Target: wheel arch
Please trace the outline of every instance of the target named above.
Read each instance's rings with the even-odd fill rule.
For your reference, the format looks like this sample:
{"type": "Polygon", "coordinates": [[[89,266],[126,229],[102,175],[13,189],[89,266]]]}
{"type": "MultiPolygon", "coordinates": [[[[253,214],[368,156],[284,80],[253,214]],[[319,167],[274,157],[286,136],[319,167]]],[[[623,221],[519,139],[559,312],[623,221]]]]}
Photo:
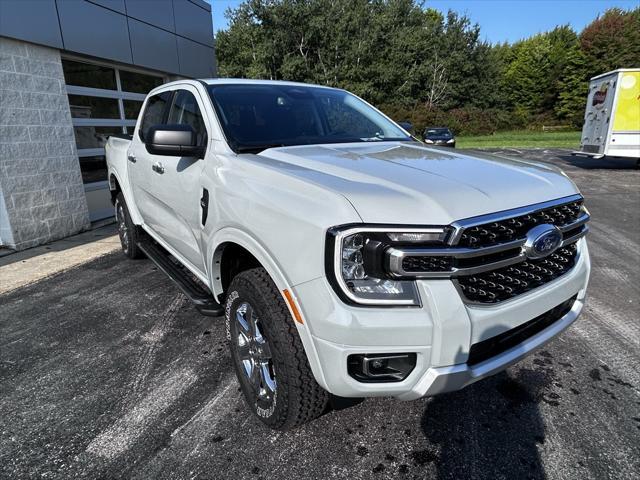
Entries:
{"type": "MultiPolygon", "coordinates": [[[[292,287],[280,267],[263,245],[246,232],[234,227],[227,227],[217,232],[212,238],[210,251],[208,257],[211,268],[209,272],[211,286],[215,297],[222,303],[224,299],[224,295],[222,270],[225,249],[229,254],[229,248],[240,249],[249,254],[256,260],[258,266],[264,268],[271,278],[282,296],[293,319],[295,314],[283,291],[288,290],[297,309],[301,310],[292,287]]],[[[307,320],[304,316],[301,322],[295,322],[296,327],[302,341],[303,346],[312,371],[316,380],[323,388],[328,389],[320,361],[312,337],[307,320]]]]}
{"type": "Polygon", "coordinates": [[[210,283],[214,294],[219,300],[223,297],[232,277],[228,277],[233,273],[237,273],[247,268],[260,267],[264,268],[270,276],[280,291],[287,289],[290,285],[282,270],[263,245],[246,232],[235,227],[226,227],[215,233],[210,244],[210,251],[208,255],[210,270],[210,283]],[[238,259],[240,265],[233,265],[232,258],[238,259]],[[226,272],[224,268],[232,268],[226,272]]]}
{"type": "Polygon", "coordinates": [[[118,173],[114,168],[110,168],[108,175],[108,181],[111,197],[111,201],[115,206],[115,200],[118,194],[122,193],[134,224],[140,226],[143,222],[133,199],[128,183],[124,182],[123,181],[118,173]]]}

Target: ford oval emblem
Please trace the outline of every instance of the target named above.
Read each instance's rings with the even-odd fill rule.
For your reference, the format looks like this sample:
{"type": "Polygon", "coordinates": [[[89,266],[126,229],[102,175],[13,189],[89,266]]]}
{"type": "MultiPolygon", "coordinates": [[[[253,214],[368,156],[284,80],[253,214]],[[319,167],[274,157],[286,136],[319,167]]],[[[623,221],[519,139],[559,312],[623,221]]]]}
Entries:
{"type": "Polygon", "coordinates": [[[563,238],[561,231],[556,226],[548,224],[543,224],[533,228],[527,233],[526,240],[524,247],[524,251],[527,257],[531,259],[538,259],[543,258],[551,254],[561,245],[563,238]]]}

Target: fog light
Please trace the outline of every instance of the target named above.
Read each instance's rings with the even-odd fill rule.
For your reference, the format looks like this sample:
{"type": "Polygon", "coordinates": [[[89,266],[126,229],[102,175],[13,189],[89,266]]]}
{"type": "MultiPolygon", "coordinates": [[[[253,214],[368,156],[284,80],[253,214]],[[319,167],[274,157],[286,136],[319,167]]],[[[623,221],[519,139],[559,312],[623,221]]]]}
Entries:
{"type": "Polygon", "coordinates": [[[375,382],[398,382],[404,380],[411,372],[415,368],[416,362],[416,353],[385,353],[383,354],[358,354],[350,355],[347,360],[348,372],[350,376],[360,382],[370,383],[375,382]]]}

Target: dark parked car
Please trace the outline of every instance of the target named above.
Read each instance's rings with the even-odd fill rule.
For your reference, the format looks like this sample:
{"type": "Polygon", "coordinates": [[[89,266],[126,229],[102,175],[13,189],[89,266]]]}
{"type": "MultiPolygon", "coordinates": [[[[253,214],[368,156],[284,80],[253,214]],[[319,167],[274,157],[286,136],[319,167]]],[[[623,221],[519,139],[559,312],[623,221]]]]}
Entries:
{"type": "Polygon", "coordinates": [[[424,139],[425,143],[440,146],[455,147],[455,138],[453,134],[448,128],[436,127],[434,128],[427,128],[424,133],[424,139]]]}

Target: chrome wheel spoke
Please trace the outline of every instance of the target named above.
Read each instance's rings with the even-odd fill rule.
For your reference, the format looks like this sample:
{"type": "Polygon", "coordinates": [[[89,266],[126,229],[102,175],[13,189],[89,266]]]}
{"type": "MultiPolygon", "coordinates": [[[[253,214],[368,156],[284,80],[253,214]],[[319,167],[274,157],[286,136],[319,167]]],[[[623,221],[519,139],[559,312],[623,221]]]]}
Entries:
{"type": "Polygon", "coordinates": [[[262,338],[262,337],[257,324],[258,320],[257,316],[254,313],[252,308],[249,315],[248,320],[250,326],[252,339],[257,342],[258,340],[262,338]]]}
{"type": "Polygon", "coordinates": [[[239,356],[241,360],[250,360],[252,356],[251,350],[251,346],[249,340],[244,333],[239,333],[238,338],[238,350],[239,356]]]}
{"type": "Polygon", "coordinates": [[[247,338],[251,338],[251,334],[249,322],[247,320],[246,316],[248,308],[251,308],[246,304],[242,304],[236,312],[236,320],[240,328],[240,330],[247,338]]]}
{"type": "Polygon", "coordinates": [[[257,346],[257,356],[259,357],[260,361],[267,362],[271,360],[272,356],[269,343],[268,343],[263,338],[261,342],[256,342],[257,346]]]}
{"type": "Polygon", "coordinates": [[[276,388],[276,383],[271,374],[269,366],[267,362],[262,362],[260,365],[260,372],[262,384],[266,395],[269,398],[271,398],[275,392],[276,388]]]}
{"type": "Polygon", "coordinates": [[[261,372],[259,366],[253,363],[249,377],[249,380],[252,386],[254,391],[259,394],[261,387],[261,372]]]}

